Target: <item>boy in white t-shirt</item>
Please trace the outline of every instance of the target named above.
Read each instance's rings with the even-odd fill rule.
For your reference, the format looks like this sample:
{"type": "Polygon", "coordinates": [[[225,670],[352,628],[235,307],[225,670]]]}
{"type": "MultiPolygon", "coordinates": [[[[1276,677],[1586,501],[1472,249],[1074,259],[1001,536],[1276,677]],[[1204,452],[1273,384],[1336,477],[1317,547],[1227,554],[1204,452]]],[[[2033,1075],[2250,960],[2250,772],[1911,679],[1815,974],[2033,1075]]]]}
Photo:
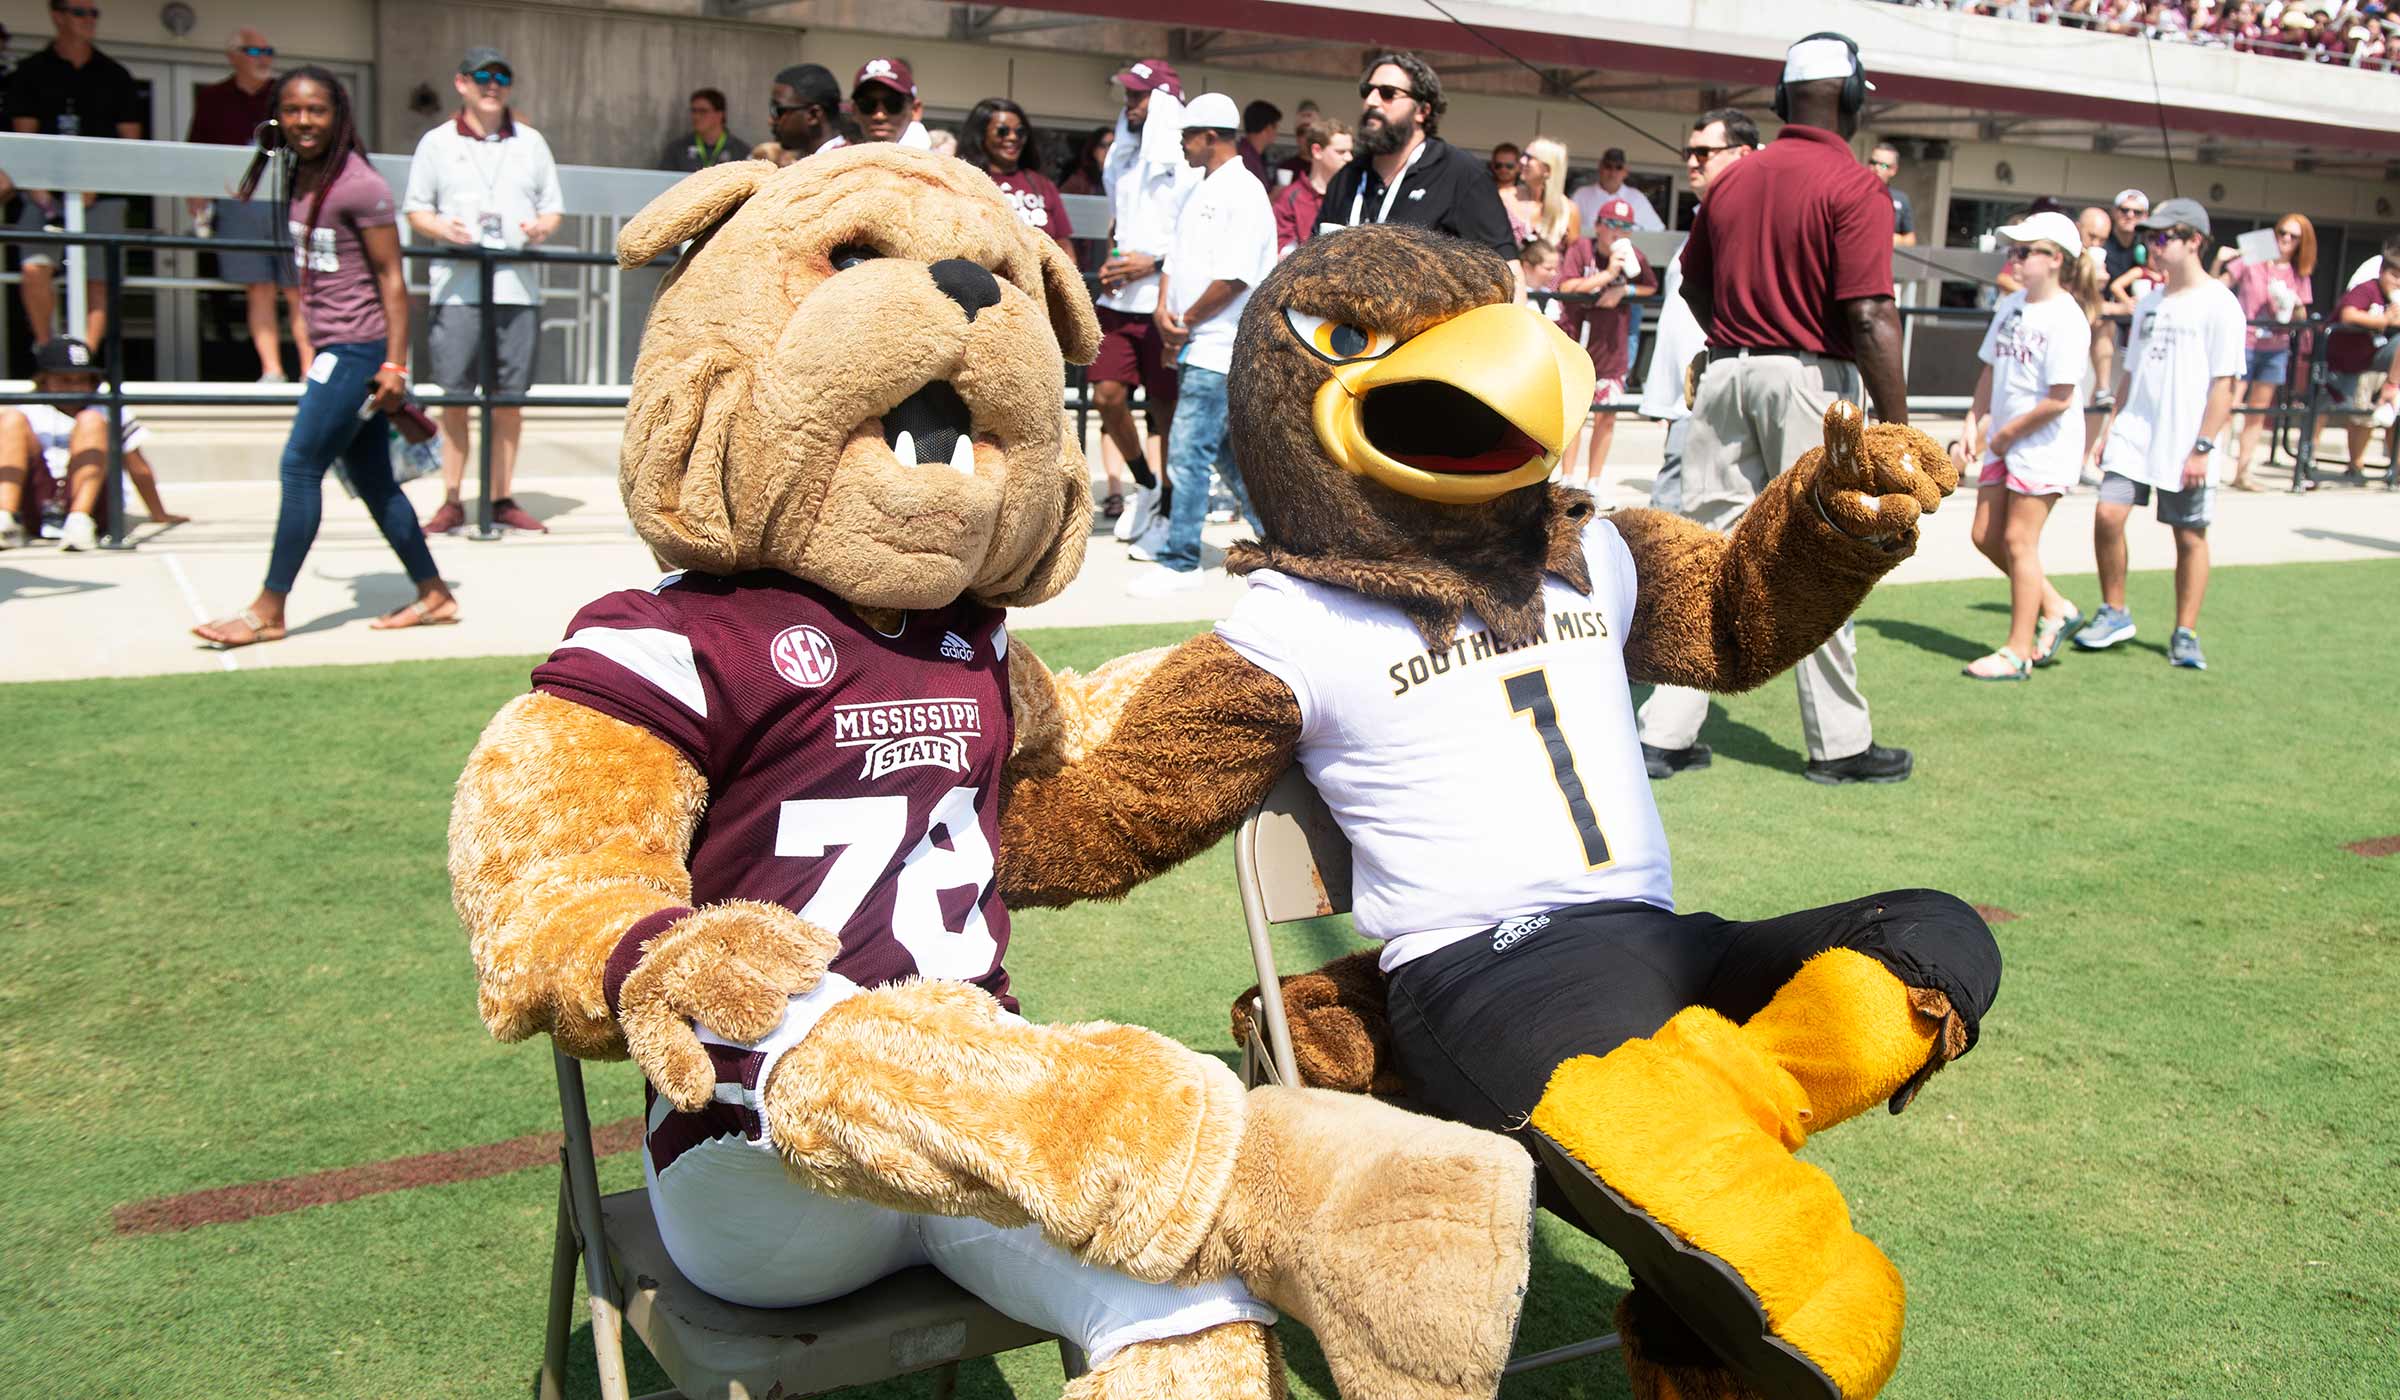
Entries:
{"type": "MultiPolygon", "coordinates": [[[[102,408],[27,404],[0,410],[0,549],[16,548],[43,531],[44,506],[51,497],[62,496],[67,510],[58,534],[63,550],[92,550],[98,543],[97,511],[105,480],[108,420],[102,408]]],[[[99,367],[89,348],[81,340],[60,336],[36,348],[33,387],[39,393],[96,395],[100,385],[99,367]]],[[[180,524],[189,517],[167,513],[142,448],[147,430],[129,409],[122,414],[122,463],[154,524],[180,524]]]]}
{"type": "Polygon", "coordinates": [[[1981,465],[1972,539],[2011,582],[2011,627],[2007,644],[1963,669],[1969,678],[1993,681],[2025,681],[2034,666],[2051,664],[2061,641],[2081,627],[2082,614],[2047,582],[2038,554],[2039,537],[2059,497],[2078,482],[2083,452],[2082,383],[2090,363],[2091,321],[2063,281],[2072,274],[2098,275],[2080,256],[2080,234],[2064,214],[2044,211],[1999,231],[2015,243],[2022,288],[1999,301],[1978,356],[1984,362],[1966,424],[1959,464],[1964,477],[1981,465]]]}
{"type": "Polygon", "coordinates": [[[2246,322],[2234,292],[2206,274],[2210,219],[2198,201],[2178,198],[2162,202],[2140,224],[2164,281],[2138,302],[2117,390],[2118,405],[2103,458],[2104,474],[2095,521],[2095,548],[2104,607],[2074,641],[2083,650],[2103,650],[2136,635],[2125,601],[2127,562],[2124,528],[2131,511],[2158,493],[2158,519],[2172,528],[2176,545],[2176,625],[2169,644],[2169,661],[2180,668],[2207,669],[2195,629],[2210,569],[2206,534],[2213,512],[2219,439],[2230,421],[2235,382],[2246,369],[2246,322]]]}

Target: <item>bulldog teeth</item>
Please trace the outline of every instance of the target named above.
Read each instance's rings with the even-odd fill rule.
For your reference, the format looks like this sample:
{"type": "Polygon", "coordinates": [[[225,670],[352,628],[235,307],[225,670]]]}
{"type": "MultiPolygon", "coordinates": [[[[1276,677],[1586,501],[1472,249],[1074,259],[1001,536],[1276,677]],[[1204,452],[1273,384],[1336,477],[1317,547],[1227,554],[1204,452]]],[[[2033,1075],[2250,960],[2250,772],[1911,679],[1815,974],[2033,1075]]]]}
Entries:
{"type": "Polygon", "coordinates": [[[917,465],[916,445],[910,432],[903,430],[898,435],[893,445],[893,451],[900,464],[905,467],[913,467],[917,465]]]}
{"type": "Polygon", "coordinates": [[[975,471],[973,445],[969,437],[962,434],[957,439],[950,465],[963,476],[973,477],[975,471]]]}

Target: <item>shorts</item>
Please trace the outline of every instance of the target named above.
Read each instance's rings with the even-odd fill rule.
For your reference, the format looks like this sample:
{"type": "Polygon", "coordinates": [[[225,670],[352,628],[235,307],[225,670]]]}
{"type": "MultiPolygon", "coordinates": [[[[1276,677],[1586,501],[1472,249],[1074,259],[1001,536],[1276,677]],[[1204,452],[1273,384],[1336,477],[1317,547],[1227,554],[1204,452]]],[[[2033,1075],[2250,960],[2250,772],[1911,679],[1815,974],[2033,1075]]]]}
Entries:
{"type": "Polygon", "coordinates": [[[2243,377],[2248,383],[2281,386],[2288,381],[2291,353],[2288,345],[2277,349],[2252,348],[2248,351],[2246,371],[2243,377]]]}
{"type": "Polygon", "coordinates": [[[757,1093],[783,1054],[799,1044],[827,1010],[865,990],[839,974],[828,974],[811,993],[792,998],[782,1024],[758,1043],[734,1043],[701,1031],[721,1069],[717,1101],[697,1114],[679,1114],[653,1095],[644,1142],[644,1170],[663,1243],[690,1281],[718,1297],[756,1308],[802,1306],[843,1296],[902,1269],[927,1263],[1002,1313],[1076,1343],[1095,1365],[1128,1344],[1193,1334],[1231,1322],[1273,1323],[1277,1315],[1230,1278],[1188,1287],[1149,1283],[1083,1263],[1042,1237],[1038,1226],[1001,1227],[977,1218],[921,1215],[819,1193],[794,1178],[758,1132],[757,1093]],[[713,1119],[703,1139],[684,1125],[693,1119],[713,1119]]]}
{"type": "Polygon", "coordinates": [[[2350,374],[2332,374],[2329,378],[2338,404],[2362,411],[2370,411],[2375,405],[2375,401],[2388,381],[2388,373],[2372,370],[2350,374]]]}
{"type": "Polygon", "coordinates": [[[2010,471],[2004,459],[1983,462],[1977,480],[1978,487],[2003,485],[2012,493],[2027,496],[2055,496],[2064,494],[2065,487],[2033,482],[2010,471]]]}
{"type": "MultiPolygon", "coordinates": [[[[84,231],[94,233],[123,233],[126,227],[127,201],[119,196],[96,200],[83,210],[84,231]]],[[[22,197],[19,216],[9,226],[23,230],[64,229],[65,212],[63,204],[56,216],[45,215],[30,197],[22,197]]],[[[73,245],[42,244],[38,245],[18,245],[21,266],[46,265],[57,267],[66,248],[73,245]]],[[[98,258],[88,263],[90,280],[98,280],[101,276],[98,258]]]]}
{"type": "Polygon", "coordinates": [[[1145,417],[1152,431],[1164,434],[1172,420],[1178,389],[1177,367],[1165,355],[1153,317],[1099,306],[1097,313],[1102,333],[1098,354],[1088,373],[1090,381],[1138,385],[1145,393],[1145,417]]]}
{"type": "MultiPolygon", "coordinates": [[[[276,241],[275,207],[271,201],[221,199],[214,202],[213,238],[240,241],[276,241]]],[[[219,278],[245,286],[271,283],[286,288],[296,284],[292,255],[243,251],[220,251],[215,254],[219,278]]]]}
{"type": "MultiPolygon", "coordinates": [[[[2157,491],[2157,517],[2160,522],[2174,527],[2204,529],[2213,522],[2214,484],[2204,484],[2196,488],[2157,491]]],[[[2102,503],[2142,507],[2149,504],[2154,487],[2112,471],[2105,471],[2098,495],[2102,503]]]]}
{"type": "MultiPolygon", "coordinates": [[[[480,387],[480,306],[442,305],[433,308],[428,332],[427,377],[450,398],[471,398],[480,387]]],[[[537,308],[524,305],[494,306],[498,366],[494,391],[501,394],[523,394],[531,384],[537,345],[538,321],[537,308]]]]}

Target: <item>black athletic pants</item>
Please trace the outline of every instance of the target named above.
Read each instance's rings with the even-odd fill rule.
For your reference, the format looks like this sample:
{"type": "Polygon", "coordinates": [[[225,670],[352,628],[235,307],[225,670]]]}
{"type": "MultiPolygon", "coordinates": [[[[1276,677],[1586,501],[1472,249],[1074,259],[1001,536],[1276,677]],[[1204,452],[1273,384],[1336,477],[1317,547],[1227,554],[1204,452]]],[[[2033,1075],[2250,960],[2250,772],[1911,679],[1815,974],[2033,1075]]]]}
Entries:
{"type": "Polygon", "coordinates": [[[1650,1036],[1686,1006],[1706,1005],[1739,1024],[1761,1010],[1808,958],[1840,946],[1874,957],[1909,986],[1941,991],[1964,1020],[1971,1046],[1998,990],[2000,951],[1983,917],[1952,895],[1920,889],[1895,891],[1764,920],[1736,922],[1705,913],[1676,914],[1639,902],[1619,901],[1572,907],[1502,925],[1401,966],[1387,982],[1393,1049],[1412,1107],[1474,1126],[1503,1132],[1521,1129],[1559,1063],[1580,1054],[1603,1055],[1626,1040],[1650,1036]]]}

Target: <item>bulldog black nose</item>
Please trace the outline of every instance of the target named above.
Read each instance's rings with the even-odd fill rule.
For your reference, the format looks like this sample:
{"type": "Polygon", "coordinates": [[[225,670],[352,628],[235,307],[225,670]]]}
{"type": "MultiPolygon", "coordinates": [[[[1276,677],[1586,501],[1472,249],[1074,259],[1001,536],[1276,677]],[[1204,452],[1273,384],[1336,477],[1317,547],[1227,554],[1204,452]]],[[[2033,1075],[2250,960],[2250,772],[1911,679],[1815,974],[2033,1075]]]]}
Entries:
{"type": "Polygon", "coordinates": [[[980,309],[998,304],[1001,298],[998,283],[992,273],[972,260],[953,258],[938,261],[930,265],[930,275],[938,289],[962,307],[971,322],[980,309]]]}

